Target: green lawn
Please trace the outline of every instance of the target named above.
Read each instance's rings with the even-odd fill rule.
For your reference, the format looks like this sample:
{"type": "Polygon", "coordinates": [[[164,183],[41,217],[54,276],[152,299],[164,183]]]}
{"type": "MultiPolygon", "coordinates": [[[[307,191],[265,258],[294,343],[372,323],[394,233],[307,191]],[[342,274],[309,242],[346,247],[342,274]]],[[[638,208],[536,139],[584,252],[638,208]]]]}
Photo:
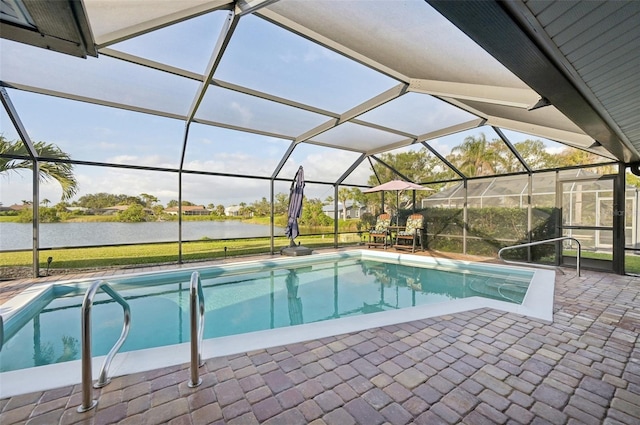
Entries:
{"type": "MultiPolygon", "coordinates": [[[[640,274],[640,255],[635,255],[628,253],[625,256],[625,273],[640,274]]],[[[582,258],[587,258],[612,261],[612,253],[596,252],[586,251],[582,251],[581,254],[582,258]]],[[[568,256],[576,257],[578,251],[572,250],[564,250],[563,253],[568,256]]]]}
{"type": "MultiPolygon", "coordinates": [[[[75,269],[172,263],[178,263],[178,242],[171,243],[149,244],[88,248],[78,248],[43,250],[40,253],[40,268],[47,268],[47,257],[52,257],[51,269],[75,269]]],[[[203,261],[217,258],[268,253],[270,249],[269,238],[251,239],[227,240],[207,240],[183,243],[183,261],[203,261]]],[[[32,267],[32,251],[21,251],[19,252],[0,252],[0,267],[32,267]]],[[[333,246],[333,236],[299,236],[296,241],[311,248],[329,247],[333,246]]],[[[628,273],[640,273],[640,255],[625,255],[625,268],[628,273]]],[[[356,233],[339,235],[339,245],[354,245],[361,241],[356,233]]],[[[586,251],[582,253],[583,258],[611,260],[611,254],[586,251]]],[[[289,240],[283,237],[275,238],[274,247],[275,252],[289,245],[289,240]]],[[[577,251],[565,250],[564,255],[575,256],[577,251]]]]}
{"type": "MultiPolygon", "coordinates": [[[[46,267],[47,257],[52,257],[51,269],[60,268],[86,268],[133,265],[142,265],[178,262],[178,243],[162,243],[90,248],[77,248],[44,250],[40,251],[40,267],[46,267]]],[[[183,243],[183,261],[205,260],[233,256],[268,253],[270,249],[270,243],[268,237],[259,239],[220,240],[209,240],[183,243]]],[[[32,251],[0,252],[0,267],[15,266],[30,267],[32,263],[32,251]]],[[[328,247],[333,246],[333,237],[311,236],[300,236],[295,241],[311,248],[328,247]]],[[[341,235],[341,244],[356,244],[360,239],[355,235],[341,235]]],[[[289,240],[282,237],[274,241],[275,252],[289,245],[289,240]]]]}

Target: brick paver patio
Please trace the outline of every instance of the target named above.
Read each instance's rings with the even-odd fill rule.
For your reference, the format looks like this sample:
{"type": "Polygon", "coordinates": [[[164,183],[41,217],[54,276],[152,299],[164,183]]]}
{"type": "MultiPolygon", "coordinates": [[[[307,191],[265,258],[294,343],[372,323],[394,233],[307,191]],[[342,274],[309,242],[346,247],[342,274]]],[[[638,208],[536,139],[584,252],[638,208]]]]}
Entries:
{"type": "Polygon", "coordinates": [[[93,393],[100,400],[96,409],[82,414],[75,412],[81,401],[80,385],[0,399],[1,424],[202,424],[217,423],[240,424],[410,424],[640,424],[640,278],[584,271],[582,280],[569,271],[566,275],[557,274],[553,324],[513,314],[486,309],[428,319],[209,360],[201,370],[202,384],[196,388],[188,388],[189,364],[114,378],[110,385],[93,393]]]}

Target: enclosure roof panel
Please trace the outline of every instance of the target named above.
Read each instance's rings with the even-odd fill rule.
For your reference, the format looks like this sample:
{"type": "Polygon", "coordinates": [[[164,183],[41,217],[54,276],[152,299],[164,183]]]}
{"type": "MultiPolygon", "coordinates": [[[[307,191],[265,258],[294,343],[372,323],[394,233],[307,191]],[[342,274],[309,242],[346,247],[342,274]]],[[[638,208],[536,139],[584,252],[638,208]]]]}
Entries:
{"type": "Polygon", "coordinates": [[[64,97],[77,98],[103,104],[117,105],[123,108],[147,112],[152,111],[177,117],[182,117],[187,113],[194,94],[197,88],[197,82],[171,74],[142,67],[126,62],[108,57],[82,59],[5,40],[0,41],[0,57],[2,64],[0,68],[0,78],[5,85],[20,87],[26,86],[31,90],[47,94],[58,94],[64,97]]]}
{"type": "Polygon", "coordinates": [[[407,77],[525,88],[527,86],[488,54],[422,0],[369,2],[365,1],[314,1],[282,0],[268,7],[268,12],[259,12],[285,25],[290,21],[349,50],[356,52],[377,63],[407,77]]]}
{"type": "Polygon", "coordinates": [[[191,0],[169,1],[140,1],[118,0],[83,0],[96,44],[102,46],[126,39],[205,13],[216,10],[230,8],[232,2],[227,0],[191,0]]]}
{"type": "Polygon", "coordinates": [[[227,15],[227,11],[216,11],[152,31],[143,34],[111,45],[111,49],[137,56],[160,63],[201,74],[205,72],[209,59],[227,15]]]}
{"type": "Polygon", "coordinates": [[[268,100],[219,87],[210,87],[207,92],[196,114],[196,120],[203,122],[216,122],[234,127],[266,132],[273,134],[279,134],[289,139],[293,139],[301,133],[326,121],[327,117],[319,114],[292,107],[268,100]]]}
{"type": "Polygon", "coordinates": [[[396,134],[371,128],[363,125],[352,123],[345,123],[339,126],[334,127],[310,139],[310,141],[323,145],[361,152],[366,152],[398,144],[410,144],[412,140],[396,134]]]}
{"type": "Polygon", "coordinates": [[[416,135],[420,135],[473,120],[476,116],[462,109],[452,105],[435,97],[419,93],[407,93],[402,96],[388,102],[360,116],[359,119],[365,121],[390,128],[395,128],[416,135]]]}
{"type": "Polygon", "coordinates": [[[300,36],[261,19],[250,15],[241,19],[215,74],[215,78],[263,92],[338,113],[342,113],[398,84],[397,81],[300,36]]]}
{"type": "MultiPolygon", "coordinates": [[[[529,0],[517,1],[452,2],[411,0],[346,1],[258,0],[187,0],[173,1],[83,0],[79,9],[85,15],[75,22],[53,12],[46,16],[66,29],[81,24],[81,36],[99,56],[80,59],[55,43],[45,46],[28,36],[6,36],[10,23],[2,18],[0,78],[2,86],[181,120],[187,128],[192,122],[256,135],[258,140],[273,138],[297,145],[298,151],[319,147],[330,156],[347,150],[349,159],[331,177],[340,178],[348,169],[364,169],[352,159],[375,155],[425,141],[445,159],[452,147],[440,142],[456,132],[458,141],[485,124],[555,141],[627,163],[640,160],[640,106],[639,41],[640,2],[570,2],[529,0]]],[[[277,176],[291,161],[292,148],[286,149],[273,171],[277,176]]],[[[60,7],[79,2],[58,0],[60,7]]],[[[32,25],[27,15],[19,25],[32,25]]],[[[14,0],[15,5],[36,1],[14,0]]]]}

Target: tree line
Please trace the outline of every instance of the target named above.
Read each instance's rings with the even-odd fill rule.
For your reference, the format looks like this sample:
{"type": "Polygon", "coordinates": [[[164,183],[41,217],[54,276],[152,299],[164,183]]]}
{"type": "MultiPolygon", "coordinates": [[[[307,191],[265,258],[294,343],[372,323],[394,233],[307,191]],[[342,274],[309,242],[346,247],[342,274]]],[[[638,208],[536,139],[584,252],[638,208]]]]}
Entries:
{"type": "MultiPolygon", "coordinates": [[[[128,222],[163,221],[177,220],[177,215],[169,214],[165,210],[178,206],[178,200],[170,200],[165,207],[159,201],[157,197],[144,193],[137,196],[122,194],[100,193],[84,195],[74,202],[62,201],[50,207],[48,205],[52,202],[47,199],[42,199],[39,211],[40,222],[58,222],[89,215],[104,214],[104,210],[116,206],[129,206],[125,209],[117,212],[111,216],[115,221],[128,222]]],[[[334,221],[323,212],[323,203],[318,199],[309,199],[305,196],[303,213],[299,221],[300,225],[313,226],[331,226],[334,221]]],[[[259,200],[249,203],[240,202],[237,214],[240,218],[269,217],[271,213],[271,205],[264,196],[259,200]]],[[[289,197],[286,193],[279,193],[275,196],[274,211],[277,225],[286,226],[289,197]]],[[[208,216],[212,219],[226,217],[224,205],[209,203],[206,207],[208,216]]],[[[33,215],[31,208],[25,208],[17,212],[7,213],[3,215],[17,215],[19,222],[31,222],[33,215]]],[[[184,199],[182,206],[196,206],[197,204],[184,199]]],[[[23,200],[23,204],[30,205],[30,201],[23,200]]],[[[207,218],[200,216],[203,220],[207,218]]]]}
{"type": "MultiPolygon", "coordinates": [[[[56,161],[42,161],[39,168],[41,181],[54,180],[59,182],[63,191],[61,202],[53,208],[60,213],[68,207],[78,207],[97,210],[119,205],[131,205],[127,212],[122,212],[122,219],[135,220],[148,219],[149,212],[159,218],[165,209],[178,206],[178,200],[171,200],[164,207],[154,195],[143,193],[137,196],[103,193],[87,194],[72,202],[68,201],[79,191],[78,182],[73,174],[73,164],[63,162],[71,157],[54,145],[37,141],[34,146],[40,157],[56,159],[56,161]]],[[[452,148],[446,159],[464,175],[470,177],[488,176],[523,171],[523,167],[519,160],[501,139],[489,140],[482,134],[466,137],[461,144],[452,148]]],[[[459,175],[424,147],[419,150],[396,153],[384,153],[378,156],[383,163],[396,170],[410,181],[419,183],[440,182],[429,186],[436,190],[445,185],[447,181],[458,179],[459,175]]],[[[555,154],[549,153],[542,141],[528,139],[514,144],[514,147],[531,169],[552,169],[565,166],[599,163],[603,159],[597,155],[576,149],[566,148],[555,154]]],[[[28,153],[22,141],[10,141],[0,135],[0,159],[0,175],[32,168],[32,161],[18,157],[28,157],[28,153]]],[[[380,204],[380,194],[363,194],[360,189],[341,187],[338,192],[338,200],[342,206],[342,216],[347,217],[347,205],[351,201],[356,205],[364,206],[375,212],[380,204]]],[[[265,197],[250,203],[240,202],[238,215],[260,217],[271,215],[271,204],[265,197]]],[[[367,184],[373,186],[401,177],[382,163],[375,163],[367,184]]],[[[393,211],[410,206],[414,195],[402,192],[399,197],[386,196],[385,208],[393,211]]],[[[322,201],[305,199],[305,210],[309,209],[313,216],[306,219],[319,223],[327,216],[322,213],[322,201]]],[[[274,210],[276,216],[286,214],[288,206],[288,194],[280,193],[275,195],[274,210]]],[[[212,216],[225,216],[225,207],[221,204],[208,203],[207,208],[212,216]]],[[[416,191],[416,202],[434,193],[433,191],[416,191]]],[[[183,206],[197,205],[189,201],[182,201],[183,206]]],[[[51,201],[45,199],[41,201],[46,208],[51,201]]],[[[324,202],[333,202],[333,197],[328,197],[324,202]]]]}
{"type": "MultiPolygon", "coordinates": [[[[489,140],[482,134],[466,137],[460,145],[454,146],[445,159],[467,177],[483,177],[525,171],[524,167],[516,156],[500,138],[489,140]]],[[[380,160],[399,172],[410,181],[421,184],[437,182],[428,186],[435,191],[415,191],[416,205],[423,199],[436,193],[450,181],[460,179],[459,175],[433,154],[426,147],[417,150],[398,153],[384,153],[379,156],[380,160]]],[[[515,149],[530,168],[534,170],[552,169],[572,166],[601,163],[607,159],[586,151],[567,147],[556,153],[550,153],[541,140],[528,139],[513,144],[515,149]]],[[[366,205],[371,212],[380,206],[380,194],[364,194],[357,189],[344,189],[339,190],[339,201],[345,204],[349,199],[361,205],[366,205]]],[[[368,184],[374,186],[400,177],[384,164],[374,163],[373,172],[369,177],[368,184]]],[[[400,193],[398,206],[396,196],[385,196],[385,209],[392,211],[410,207],[413,200],[413,193],[400,193]]],[[[627,182],[635,185],[639,180],[633,176],[627,182]]],[[[613,172],[613,167],[609,166],[603,171],[609,173],[613,172]]]]}

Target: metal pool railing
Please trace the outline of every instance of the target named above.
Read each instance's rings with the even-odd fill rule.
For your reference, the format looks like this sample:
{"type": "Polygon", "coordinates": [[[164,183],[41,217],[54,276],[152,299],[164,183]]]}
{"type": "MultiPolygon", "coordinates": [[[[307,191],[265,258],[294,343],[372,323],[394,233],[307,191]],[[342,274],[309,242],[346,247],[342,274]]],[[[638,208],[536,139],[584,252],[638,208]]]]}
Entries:
{"type": "Polygon", "coordinates": [[[201,354],[202,341],[204,331],[205,315],[204,296],[199,272],[192,272],[190,284],[190,320],[191,358],[189,387],[196,387],[200,385],[202,381],[199,375],[198,368],[203,365],[201,354]],[[197,309],[199,313],[199,323],[196,314],[197,309]]]}
{"type": "Polygon", "coordinates": [[[573,237],[565,236],[561,237],[538,241],[517,245],[510,246],[501,248],[498,252],[499,259],[506,263],[510,264],[514,264],[538,267],[552,269],[557,269],[557,267],[553,266],[523,262],[518,261],[506,260],[502,258],[502,254],[504,251],[521,248],[553,242],[556,242],[564,240],[570,240],[575,241],[578,247],[577,251],[576,264],[577,276],[580,277],[581,273],[580,265],[581,255],[581,245],[579,240],[573,237]]]}
{"type": "Polygon", "coordinates": [[[93,388],[99,388],[103,387],[109,383],[108,372],[111,362],[113,358],[124,342],[129,332],[131,318],[130,307],[126,300],[122,297],[105,281],[95,281],[90,286],[84,296],[81,313],[82,351],[81,350],[82,373],[82,403],[76,410],[81,413],[93,409],[97,404],[97,400],[93,400],[91,387],[92,377],[91,328],[91,309],[93,305],[93,300],[98,290],[101,289],[113,299],[122,306],[124,315],[123,329],[121,335],[107,355],[102,366],[99,378],[93,388]]]}

